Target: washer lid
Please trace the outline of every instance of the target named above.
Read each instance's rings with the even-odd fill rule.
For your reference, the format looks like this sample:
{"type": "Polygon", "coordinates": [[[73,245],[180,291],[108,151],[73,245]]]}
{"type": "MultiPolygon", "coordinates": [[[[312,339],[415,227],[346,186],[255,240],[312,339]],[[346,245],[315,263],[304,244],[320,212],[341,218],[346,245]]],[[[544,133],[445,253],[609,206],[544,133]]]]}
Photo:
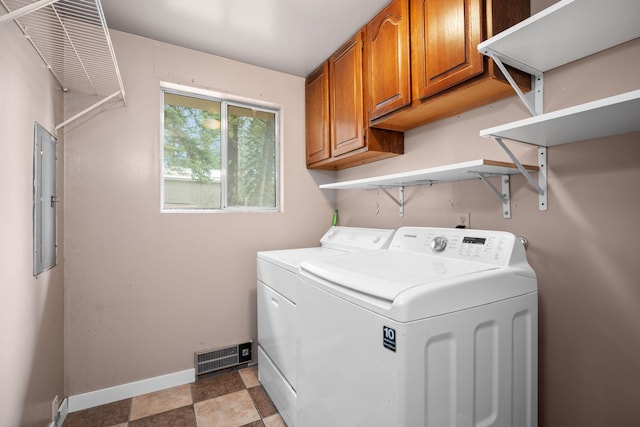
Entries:
{"type": "Polygon", "coordinates": [[[297,273],[300,263],[307,260],[320,257],[332,256],[339,254],[344,254],[345,252],[340,250],[323,247],[313,247],[309,248],[289,249],[282,250],[262,251],[257,253],[257,257],[264,260],[295,273],[297,273]]]}
{"type": "Polygon", "coordinates": [[[470,261],[464,261],[409,252],[382,250],[354,253],[328,259],[318,259],[306,261],[301,264],[301,269],[312,276],[316,276],[344,288],[391,302],[395,300],[401,293],[418,286],[438,288],[438,282],[457,277],[461,277],[469,274],[498,269],[500,266],[470,261]]]}

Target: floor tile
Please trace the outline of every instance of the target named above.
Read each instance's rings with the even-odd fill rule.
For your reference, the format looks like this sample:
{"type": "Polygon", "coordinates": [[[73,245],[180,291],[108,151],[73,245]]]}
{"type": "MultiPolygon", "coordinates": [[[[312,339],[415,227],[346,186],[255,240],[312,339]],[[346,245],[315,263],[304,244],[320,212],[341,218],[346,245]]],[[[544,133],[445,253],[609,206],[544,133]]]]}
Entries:
{"type": "Polygon", "coordinates": [[[193,383],[156,392],[69,414],[62,427],[286,427],[271,400],[259,382],[257,366],[253,366],[202,378],[193,383]]]}
{"type": "Polygon", "coordinates": [[[217,397],[230,393],[242,390],[246,388],[238,372],[234,371],[200,379],[191,384],[192,394],[194,403],[217,397]]]}
{"type": "Polygon", "coordinates": [[[276,415],[273,415],[263,419],[263,424],[264,422],[265,427],[287,427],[285,423],[279,414],[274,414],[276,415]]]}
{"type": "Polygon", "coordinates": [[[277,413],[277,410],[269,397],[263,387],[259,385],[259,386],[248,389],[248,391],[261,417],[263,418],[277,413]]]}
{"type": "Polygon", "coordinates": [[[197,427],[195,413],[192,405],[190,405],[151,416],[140,419],[130,422],[128,427],[197,427]]]}
{"type": "Polygon", "coordinates": [[[133,398],[130,420],[135,420],[192,404],[191,392],[189,384],[183,385],[139,396],[133,398]]]}
{"type": "Polygon", "coordinates": [[[122,423],[127,423],[131,409],[131,399],[123,400],[107,404],[68,414],[64,422],[64,427],[110,427],[122,423]]]}
{"type": "Polygon", "coordinates": [[[244,383],[247,388],[251,388],[260,385],[258,378],[258,371],[257,366],[253,366],[242,369],[238,371],[244,383]]]}
{"type": "Polygon", "coordinates": [[[255,407],[249,394],[246,390],[236,392],[200,402],[194,405],[198,427],[237,427],[260,420],[260,417],[255,407]]]}

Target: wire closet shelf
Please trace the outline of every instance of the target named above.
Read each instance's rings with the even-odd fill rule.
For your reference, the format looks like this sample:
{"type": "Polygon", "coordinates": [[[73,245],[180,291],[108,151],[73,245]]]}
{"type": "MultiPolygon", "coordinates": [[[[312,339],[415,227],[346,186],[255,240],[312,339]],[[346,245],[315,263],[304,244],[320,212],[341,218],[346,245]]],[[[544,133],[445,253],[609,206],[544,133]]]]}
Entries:
{"type": "Polygon", "coordinates": [[[0,24],[13,20],[44,62],[64,91],[71,91],[103,97],[100,101],[56,126],[56,130],[89,111],[118,96],[126,103],[125,92],[100,0],[41,0],[37,1],[19,0],[0,0],[7,13],[0,16],[0,24]]]}

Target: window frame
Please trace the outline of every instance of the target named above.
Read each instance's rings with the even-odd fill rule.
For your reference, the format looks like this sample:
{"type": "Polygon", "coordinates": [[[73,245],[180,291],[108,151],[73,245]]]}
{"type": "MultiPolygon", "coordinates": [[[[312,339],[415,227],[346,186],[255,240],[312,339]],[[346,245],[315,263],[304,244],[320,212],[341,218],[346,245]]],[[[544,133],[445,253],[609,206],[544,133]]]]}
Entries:
{"type": "Polygon", "coordinates": [[[160,213],[269,213],[282,211],[281,189],[282,127],[282,107],[276,104],[217,92],[194,87],[165,82],[160,82],[160,151],[159,155],[160,161],[160,213]],[[189,97],[198,98],[215,102],[220,102],[221,106],[221,204],[221,208],[175,209],[165,208],[164,155],[165,124],[164,119],[164,93],[169,93],[189,97]],[[249,108],[258,111],[264,111],[275,115],[274,159],[275,163],[275,207],[246,207],[228,206],[227,199],[227,165],[228,127],[227,116],[229,107],[249,108]]]}

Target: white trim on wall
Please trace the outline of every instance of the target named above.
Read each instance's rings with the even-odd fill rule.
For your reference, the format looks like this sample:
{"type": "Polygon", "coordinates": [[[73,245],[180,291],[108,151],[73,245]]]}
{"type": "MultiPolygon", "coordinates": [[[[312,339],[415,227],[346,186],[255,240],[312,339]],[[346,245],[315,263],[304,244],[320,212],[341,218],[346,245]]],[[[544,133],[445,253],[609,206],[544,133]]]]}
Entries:
{"type": "Polygon", "coordinates": [[[72,396],[69,397],[68,412],[71,413],[101,405],[173,387],[190,383],[195,381],[195,368],[169,374],[129,383],[94,391],[72,396]]]}

